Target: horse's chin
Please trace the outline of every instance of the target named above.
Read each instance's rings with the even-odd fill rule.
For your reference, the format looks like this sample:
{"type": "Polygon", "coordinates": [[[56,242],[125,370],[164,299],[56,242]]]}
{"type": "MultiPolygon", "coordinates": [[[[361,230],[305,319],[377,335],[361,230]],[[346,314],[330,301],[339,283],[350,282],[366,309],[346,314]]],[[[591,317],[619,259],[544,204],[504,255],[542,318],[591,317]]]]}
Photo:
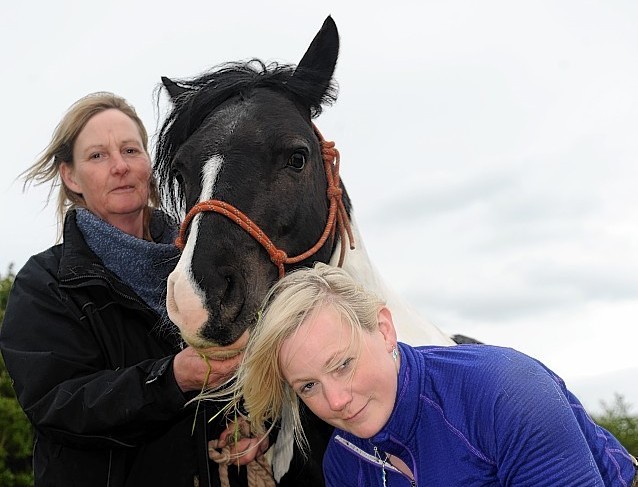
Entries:
{"type": "Polygon", "coordinates": [[[244,351],[248,342],[249,332],[247,329],[237,340],[230,345],[222,346],[208,340],[197,337],[193,337],[191,338],[184,336],[183,337],[186,343],[211,360],[226,360],[235,357],[244,351]]]}

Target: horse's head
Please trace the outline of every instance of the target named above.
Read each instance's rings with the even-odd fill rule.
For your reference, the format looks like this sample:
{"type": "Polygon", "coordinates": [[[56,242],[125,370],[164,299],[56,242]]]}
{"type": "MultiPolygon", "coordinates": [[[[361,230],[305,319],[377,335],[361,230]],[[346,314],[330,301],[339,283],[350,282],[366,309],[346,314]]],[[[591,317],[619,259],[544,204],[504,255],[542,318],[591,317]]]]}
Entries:
{"type": "MultiPolygon", "coordinates": [[[[327,180],[319,141],[310,120],[321,111],[321,105],[336,99],[332,78],[337,59],[339,42],[336,26],[329,16],[297,66],[265,65],[260,61],[226,64],[196,79],[175,82],[162,78],[174,106],[159,133],[156,170],[165,200],[173,202],[175,211],[188,211],[202,202],[210,200],[225,202],[245,214],[275,245],[289,256],[301,254],[316,243],[324,230],[328,216],[327,180]]],[[[263,246],[231,218],[221,213],[207,211],[196,213],[185,230],[183,253],[174,272],[168,278],[167,303],[169,316],[188,343],[198,348],[219,347],[233,351],[244,346],[248,329],[256,320],[258,309],[268,289],[278,277],[278,269],[263,246]]],[[[296,265],[309,265],[318,260],[328,262],[335,246],[334,238],[329,238],[316,254],[296,265]]]]}

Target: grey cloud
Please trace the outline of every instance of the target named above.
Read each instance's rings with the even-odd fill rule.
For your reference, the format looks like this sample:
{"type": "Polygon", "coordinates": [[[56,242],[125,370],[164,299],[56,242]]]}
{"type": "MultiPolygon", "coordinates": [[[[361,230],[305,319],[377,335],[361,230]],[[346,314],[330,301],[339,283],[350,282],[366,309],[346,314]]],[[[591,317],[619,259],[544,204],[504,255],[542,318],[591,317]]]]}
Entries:
{"type": "Polygon", "coordinates": [[[512,183],[510,178],[505,172],[501,174],[487,174],[471,179],[460,180],[454,183],[441,186],[427,186],[422,189],[400,194],[386,201],[381,205],[371,206],[365,209],[364,216],[377,226],[396,226],[408,223],[412,224],[415,219],[424,219],[434,217],[442,217],[449,213],[460,211],[474,204],[487,204],[499,194],[508,190],[512,183]]]}
{"type": "Polygon", "coordinates": [[[535,269],[530,271],[527,276],[531,285],[537,288],[549,287],[563,290],[570,294],[574,299],[582,302],[603,300],[608,301],[620,301],[632,299],[638,299],[638,267],[629,263],[624,264],[613,264],[609,263],[602,267],[600,265],[554,266],[535,269]]]}
{"type": "MultiPolygon", "coordinates": [[[[416,303],[426,316],[433,315],[458,316],[459,320],[474,320],[488,322],[495,324],[506,324],[511,320],[518,318],[540,315],[549,311],[572,306],[572,301],[557,293],[527,292],[513,293],[503,289],[501,293],[492,289],[491,293],[483,293],[478,287],[475,292],[464,291],[451,294],[438,293],[434,294],[420,292],[408,294],[408,298],[411,302],[416,303]]],[[[444,324],[446,328],[453,326],[453,324],[444,324]]]]}

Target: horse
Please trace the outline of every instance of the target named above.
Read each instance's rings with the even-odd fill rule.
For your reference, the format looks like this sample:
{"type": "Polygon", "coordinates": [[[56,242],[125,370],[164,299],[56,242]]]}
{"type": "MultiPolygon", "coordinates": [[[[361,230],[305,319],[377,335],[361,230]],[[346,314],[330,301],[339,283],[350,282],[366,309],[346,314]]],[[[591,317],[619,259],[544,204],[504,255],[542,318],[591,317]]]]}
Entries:
{"type": "MultiPolygon", "coordinates": [[[[184,250],[167,284],[167,313],[188,344],[201,349],[215,349],[221,358],[241,352],[268,289],[284,272],[319,261],[341,266],[360,282],[383,297],[393,313],[400,340],[415,344],[452,345],[454,340],[419,315],[386,285],[368,257],[354,215],[352,203],[338,173],[340,156],[335,146],[325,140],[313,122],[325,106],[336,102],[336,86],[333,77],[339,50],[339,35],[332,17],[327,18],[296,66],[254,60],[222,64],[198,77],[178,80],[162,77],[163,86],[173,104],[158,134],[155,170],[162,198],[179,217],[185,214],[177,244],[184,250]]],[[[307,486],[322,485],[321,459],[332,429],[307,414],[311,458],[304,462],[296,451],[290,460],[291,437],[276,439],[273,470],[279,485],[297,485],[301,477],[307,486]]]]}

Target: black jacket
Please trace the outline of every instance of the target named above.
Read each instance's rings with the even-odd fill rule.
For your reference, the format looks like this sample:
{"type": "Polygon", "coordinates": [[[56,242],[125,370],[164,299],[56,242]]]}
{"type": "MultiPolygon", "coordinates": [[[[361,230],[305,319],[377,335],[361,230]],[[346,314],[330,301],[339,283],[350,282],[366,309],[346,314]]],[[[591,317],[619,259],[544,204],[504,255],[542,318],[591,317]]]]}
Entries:
{"type": "Polygon", "coordinates": [[[208,462],[206,433],[211,404],[200,405],[195,423],[195,405],[185,407],[188,398],[179,390],[172,372],[173,357],[180,349],[180,341],[174,330],[161,325],[159,316],[108,270],[88,247],[75,221],[75,212],[70,212],[66,218],[63,243],[32,257],[16,276],[0,334],[0,347],[21,405],[35,428],[34,466],[36,486],[87,487],[110,486],[209,486],[209,470],[215,467],[208,462]]]}

